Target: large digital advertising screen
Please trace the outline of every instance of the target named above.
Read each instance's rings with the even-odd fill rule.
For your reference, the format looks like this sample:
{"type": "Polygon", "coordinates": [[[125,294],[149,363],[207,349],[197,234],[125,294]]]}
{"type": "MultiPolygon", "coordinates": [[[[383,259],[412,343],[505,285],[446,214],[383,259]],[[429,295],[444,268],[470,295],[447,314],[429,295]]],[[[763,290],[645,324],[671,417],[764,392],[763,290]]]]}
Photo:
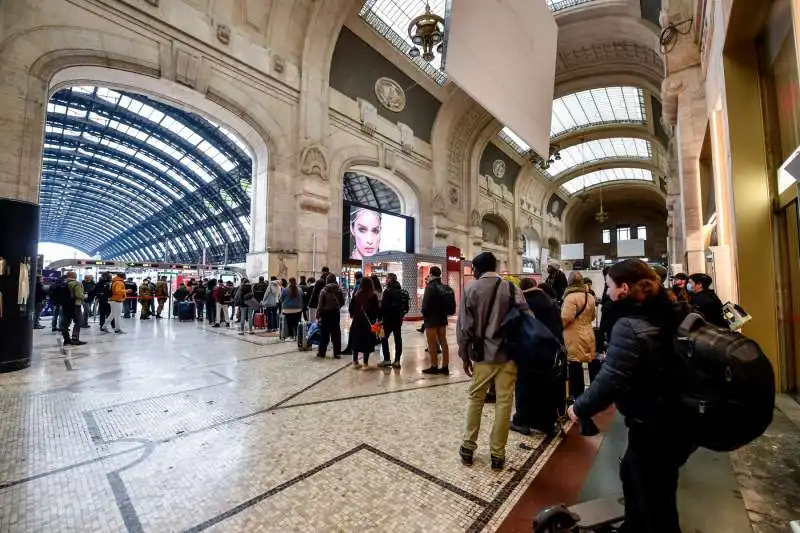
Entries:
{"type": "Polygon", "coordinates": [[[381,252],[397,251],[402,252],[413,252],[413,219],[405,216],[384,212],[374,208],[353,203],[345,202],[343,212],[343,256],[345,260],[353,260],[357,261],[381,252]]]}

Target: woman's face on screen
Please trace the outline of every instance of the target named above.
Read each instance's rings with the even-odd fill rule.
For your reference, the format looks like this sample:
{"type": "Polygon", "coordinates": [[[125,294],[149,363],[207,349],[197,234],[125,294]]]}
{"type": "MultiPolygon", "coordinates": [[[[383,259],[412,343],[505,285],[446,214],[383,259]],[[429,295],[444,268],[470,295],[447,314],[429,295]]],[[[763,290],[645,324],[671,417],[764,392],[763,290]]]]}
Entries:
{"type": "Polygon", "coordinates": [[[380,246],[381,232],[381,222],[380,217],[377,213],[370,211],[362,210],[351,224],[351,232],[355,239],[355,249],[354,258],[361,258],[371,256],[378,252],[380,246]]]}

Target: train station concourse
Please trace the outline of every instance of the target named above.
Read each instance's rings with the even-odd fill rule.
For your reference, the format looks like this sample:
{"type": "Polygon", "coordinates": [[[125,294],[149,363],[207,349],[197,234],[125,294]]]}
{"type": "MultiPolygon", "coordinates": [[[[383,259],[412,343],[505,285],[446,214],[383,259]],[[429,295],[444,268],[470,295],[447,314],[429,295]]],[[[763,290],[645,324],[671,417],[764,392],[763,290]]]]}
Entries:
{"type": "Polygon", "coordinates": [[[0,11],[0,532],[267,532],[800,533],[800,0],[6,0],[0,11]]]}

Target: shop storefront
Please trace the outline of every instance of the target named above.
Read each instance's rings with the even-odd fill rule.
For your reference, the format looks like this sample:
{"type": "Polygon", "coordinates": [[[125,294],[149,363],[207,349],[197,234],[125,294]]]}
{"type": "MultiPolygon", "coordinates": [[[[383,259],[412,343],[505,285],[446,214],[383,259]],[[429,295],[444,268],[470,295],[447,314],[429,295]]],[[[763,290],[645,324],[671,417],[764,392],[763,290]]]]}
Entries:
{"type": "Polygon", "coordinates": [[[446,257],[396,252],[378,253],[363,260],[362,268],[365,275],[377,274],[383,285],[386,276],[389,272],[396,274],[399,282],[404,289],[408,291],[410,298],[410,310],[406,320],[421,320],[421,305],[427,278],[432,267],[436,266],[446,273],[446,257]]]}

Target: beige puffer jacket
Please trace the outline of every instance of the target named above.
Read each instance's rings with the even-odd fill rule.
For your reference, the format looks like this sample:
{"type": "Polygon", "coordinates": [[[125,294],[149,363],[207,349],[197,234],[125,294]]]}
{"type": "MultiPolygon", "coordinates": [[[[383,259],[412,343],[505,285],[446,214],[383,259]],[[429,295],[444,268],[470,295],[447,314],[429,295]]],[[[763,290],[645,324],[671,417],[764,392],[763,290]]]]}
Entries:
{"type": "Polygon", "coordinates": [[[595,356],[596,347],[593,323],[596,317],[596,301],[594,296],[588,293],[581,287],[570,286],[566,291],[561,314],[564,325],[564,339],[567,350],[568,360],[584,363],[592,361],[595,356]],[[586,303],[585,308],[581,314],[577,316],[580,311],[586,303]]]}

